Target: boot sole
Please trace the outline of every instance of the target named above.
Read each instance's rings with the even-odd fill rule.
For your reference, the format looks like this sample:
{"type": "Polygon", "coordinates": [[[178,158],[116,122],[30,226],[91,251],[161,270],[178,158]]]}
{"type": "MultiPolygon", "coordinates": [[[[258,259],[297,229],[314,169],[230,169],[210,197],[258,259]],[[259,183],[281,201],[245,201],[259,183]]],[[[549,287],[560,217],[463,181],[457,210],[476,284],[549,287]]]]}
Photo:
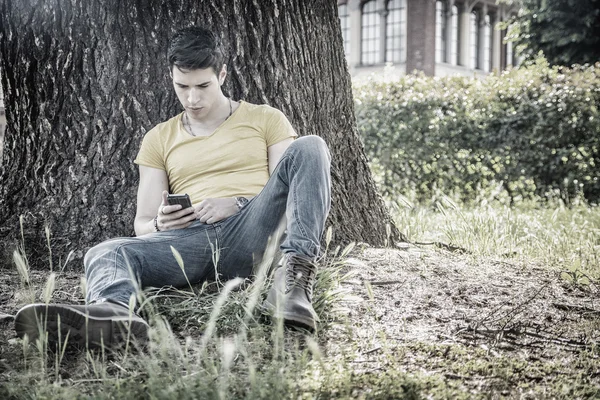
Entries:
{"type": "Polygon", "coordinates": [[[91,317],[81,311],[63,306],[39,304],[32,304],[21,309],[15,317],[15,328],[18,337],[22,338],[27,334],[30,342],[34,342],[42,333],[47,333],[49,345],[64,344],[66,339],[69,347],[89,348],[116,347],[134,339],[140,342],[145,342],[148,337],[148,324],[138,316],[98,317],[91,317]]]}
{"type": "Polygon", "coordinates": [[[284,325],[294,328],[301,328],[310,331],[312,334],[316,329],[316,324],[314,319],[283,311],[275,315],[277,310],[276,306],[269,302],[265,300],[262,305],[263,311],[273,319],[279,319],[283,318],[284,322],[284,325]]]}

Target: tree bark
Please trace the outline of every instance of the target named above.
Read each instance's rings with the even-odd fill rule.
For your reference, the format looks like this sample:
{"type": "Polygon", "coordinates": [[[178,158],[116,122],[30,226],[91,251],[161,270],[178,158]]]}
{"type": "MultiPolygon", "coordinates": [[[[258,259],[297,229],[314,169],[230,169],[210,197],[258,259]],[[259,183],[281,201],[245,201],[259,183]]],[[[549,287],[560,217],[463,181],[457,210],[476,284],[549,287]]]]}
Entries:
{"type": "Polygon", "coordinates": [[[132,235],[138,177],[137,167],[133,162],[145,132],[182,110],[171,86],[165,54],[168,38],[178,29],[195,23],[220,31],[228,53],[228,78],[224,90],[235,99],[268,104],[283,110],[300,135],[317,134],[325,139],[332,152],[333,206],[327,225],[333,227],[335,243],[358,241],[380,246],[403,237],[394,226],[372,179],[355,123],[350,79],[344,57],[336,1],[270,0],[194,1],[140,0],[124,2],[117,0],[0,0],[0,66],[4,91],[7,120],[0,186],[0,233],[5,239],[5,250],[11,251],[21,237],[19,216],[23,215],[25,246],[31,263],[44,266],[49,256],[43,227],[49,226],[54,264],[64,261],[70,250],[78,260],[90,246],[111,237],[132,235]],[[386,224],[392,227],[389,239],[386,224]]]}

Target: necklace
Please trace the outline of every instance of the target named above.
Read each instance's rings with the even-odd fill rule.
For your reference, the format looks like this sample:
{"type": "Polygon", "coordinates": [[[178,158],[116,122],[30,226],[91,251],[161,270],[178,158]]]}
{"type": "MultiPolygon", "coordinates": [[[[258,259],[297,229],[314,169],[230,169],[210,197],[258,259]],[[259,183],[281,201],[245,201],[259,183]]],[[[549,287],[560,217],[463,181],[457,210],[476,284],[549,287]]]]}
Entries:
{"type": "MultiPolygon", "coordinates": [[[[194,132],[191,125],[189,117],[185,112],[183,120],[184,126],[192,136],[196,137],[197,136],[194,132]]],[[[230,98],[227,98],[229,102],[229,114],[226,118],[225,120],[227,120],[232,114],[232,102],[230,98]]]]}

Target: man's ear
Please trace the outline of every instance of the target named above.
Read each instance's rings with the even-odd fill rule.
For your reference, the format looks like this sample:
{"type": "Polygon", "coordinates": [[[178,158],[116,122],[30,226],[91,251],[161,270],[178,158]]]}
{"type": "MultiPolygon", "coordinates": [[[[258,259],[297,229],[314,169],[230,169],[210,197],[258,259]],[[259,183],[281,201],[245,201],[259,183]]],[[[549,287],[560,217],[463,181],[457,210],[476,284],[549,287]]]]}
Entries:
{"type": "Polygon", "coordinates": [[[227,75],[227,68],[226,64],[224,64],[219,74],[219,81],[220,85],[223,85],[226,77],[227,75]]]}

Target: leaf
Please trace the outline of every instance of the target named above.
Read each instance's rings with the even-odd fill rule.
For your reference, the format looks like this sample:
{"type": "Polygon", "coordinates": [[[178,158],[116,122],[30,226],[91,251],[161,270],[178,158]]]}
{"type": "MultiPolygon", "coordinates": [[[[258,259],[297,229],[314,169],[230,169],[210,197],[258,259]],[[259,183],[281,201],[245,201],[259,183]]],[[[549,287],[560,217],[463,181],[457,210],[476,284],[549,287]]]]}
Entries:
{"type": "Polygon", "coordinates": [[[589,278],[585,277],[583,277],[578,280],[578,284],[585,285],[590,285],[591,282],[590,282],[589,278]]]}
{"type": "Polygon", "coordinates": [[[566,272],[562,272],[560,276],[561,276],[562,279],[570,283],[573,283],[574,279],[572,275],[566,272]]]}

